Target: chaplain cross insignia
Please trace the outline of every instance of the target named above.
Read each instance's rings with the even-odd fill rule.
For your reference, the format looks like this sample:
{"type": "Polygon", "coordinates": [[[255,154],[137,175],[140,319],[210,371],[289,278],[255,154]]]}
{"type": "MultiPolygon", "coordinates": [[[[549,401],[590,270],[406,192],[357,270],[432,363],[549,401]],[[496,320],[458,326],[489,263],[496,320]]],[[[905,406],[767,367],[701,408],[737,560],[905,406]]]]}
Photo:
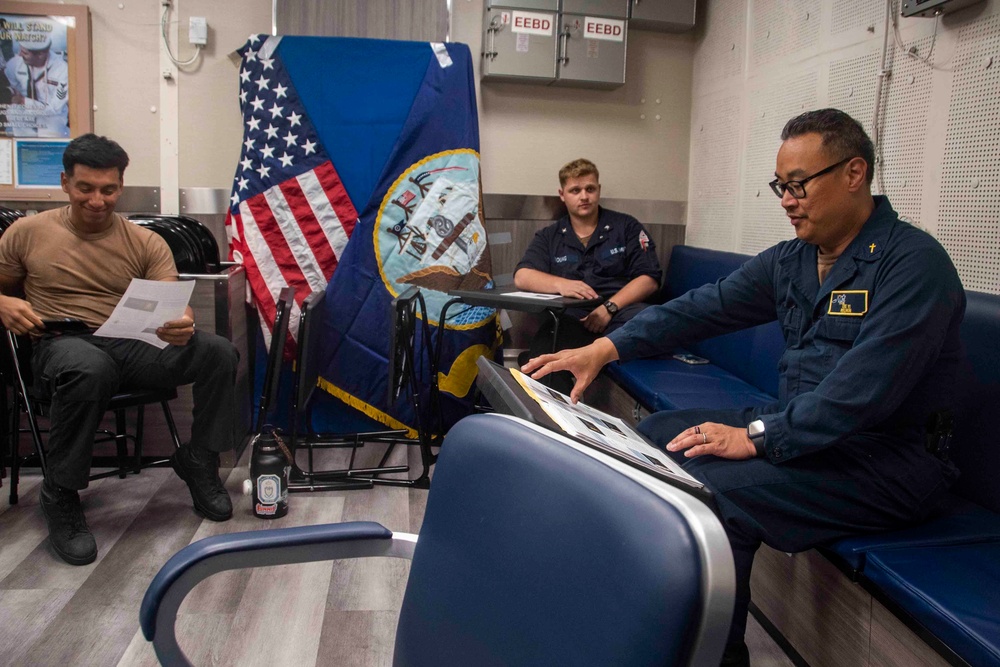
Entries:
{"type": "Polygon", "coordinates": [[[870,249],[870,253],[874,253],[875,247],[876,249],[876,244],[874,243],[872,243],[869,248],[870,249]]]}

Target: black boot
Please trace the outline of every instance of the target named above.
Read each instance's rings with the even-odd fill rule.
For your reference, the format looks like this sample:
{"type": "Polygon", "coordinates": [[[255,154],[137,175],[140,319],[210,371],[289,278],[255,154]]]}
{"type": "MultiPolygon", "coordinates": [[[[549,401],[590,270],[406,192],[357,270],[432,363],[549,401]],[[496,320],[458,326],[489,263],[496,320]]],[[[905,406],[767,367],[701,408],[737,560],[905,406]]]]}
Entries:
{"type": "Polygon", "coordinates": [[[232,505],[231,500],[219,477],[219,453],[188,445],[180,448],[171,459],[172,466],[179,477],[187,483],[192,497],[195,509],[212,521],[226,521],[232,517],[232,505]]]}
{"type": "Polygon", "coordinates": [[[48,526],[50,543],[55,551],[63,560],[72,565],[86,565],[94,562],[97,555],[96,542],[86,523],[78,491],[64,488],[44,480],[41,488],[40,505],[48,526]]]}

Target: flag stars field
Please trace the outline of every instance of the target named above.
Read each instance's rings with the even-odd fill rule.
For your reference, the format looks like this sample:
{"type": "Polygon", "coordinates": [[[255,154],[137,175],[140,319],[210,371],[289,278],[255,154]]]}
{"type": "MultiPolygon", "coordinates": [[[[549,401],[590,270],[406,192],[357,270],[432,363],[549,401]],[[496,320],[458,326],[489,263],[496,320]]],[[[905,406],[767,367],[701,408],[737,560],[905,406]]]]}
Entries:
{"type": "Polygon", "coordinates": [[[296,289],[296,303],[293,307],[292,322],[297,323],[297,304],[312,291],[325,287],[359,217],[309,117],[281,54],[281,39],[253,36],[242,49],[239,96],[244,124],[244,143],[234,179],[226,225],[234,253],[245,264],[253,298],[262,316],[262,328],[267,341],[274,314],[274,297],[282,286],[291,285],[296,289]]]}

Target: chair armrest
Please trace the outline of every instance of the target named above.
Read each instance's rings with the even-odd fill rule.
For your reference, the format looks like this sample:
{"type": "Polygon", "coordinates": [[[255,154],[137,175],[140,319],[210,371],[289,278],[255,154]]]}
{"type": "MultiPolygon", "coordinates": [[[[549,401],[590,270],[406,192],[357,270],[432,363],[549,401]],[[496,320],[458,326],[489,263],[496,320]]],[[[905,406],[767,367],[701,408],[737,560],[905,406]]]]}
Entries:
{"type": "Polygon", "coordinates": [[[178,552],[165,563],[149,585],[140,608],[140,624],[145,638],[153,642],[155,651],[162,664],[191,665],[176,642],[175,625],[177,612],[186,595],[201,581],[212,575],[225,570],[372,556],[412,558],[417,536],[406,533],[394,533],[374,521],[341,523],[236,533],[207,538],[189,545],[178,552]]]}

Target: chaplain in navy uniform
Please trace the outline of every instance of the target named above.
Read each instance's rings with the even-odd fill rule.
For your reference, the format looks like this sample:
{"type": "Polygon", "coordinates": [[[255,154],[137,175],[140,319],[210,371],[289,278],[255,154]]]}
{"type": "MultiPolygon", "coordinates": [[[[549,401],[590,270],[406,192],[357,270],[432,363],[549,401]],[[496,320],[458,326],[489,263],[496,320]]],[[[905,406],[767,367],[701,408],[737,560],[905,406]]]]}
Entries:
{"type": "Polygon", "coordinates": [[[749,665],[744,636],[750,593],[750,575],[754,555],[761,542],[784,552],[799,552],[848,535],[894,529],[921,521],[933,511],[957,473],[953,467],[925,450],[926,424],[931,413],[949,404],[961,351],[959,329],[966,305],[960,278],[946,251],[931,235],[901,220],[885,197],[871,195],[874,148],[860,124],[841,111],[824,108],[791,119],[783,129],[772,186],[797,237],[763,251],[726,278],[646,310],[623,327],[585,347],[535,358],[521,369],[539,378],[558,370],[575,375],[574,401],[607,362],[656,355],[708,337],[778,320],[786,344],[779,366],[779,401],[769,406],[736,410],[660,411],[642,422],[638,429],[681,461],[686,469],[713,490],[733,550],[737,579],[736,606],[723,665],[749,665]]]}

